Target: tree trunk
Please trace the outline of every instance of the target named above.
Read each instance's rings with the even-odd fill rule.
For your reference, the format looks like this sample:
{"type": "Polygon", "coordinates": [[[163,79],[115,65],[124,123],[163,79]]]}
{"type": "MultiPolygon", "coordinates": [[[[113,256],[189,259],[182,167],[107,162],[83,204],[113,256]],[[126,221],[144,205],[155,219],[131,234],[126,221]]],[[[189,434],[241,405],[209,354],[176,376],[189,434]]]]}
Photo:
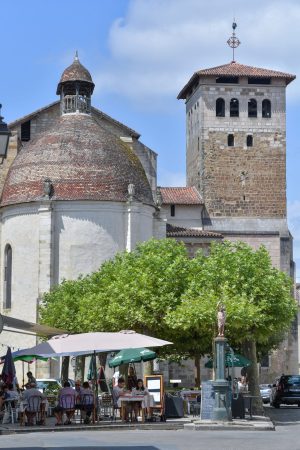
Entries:
{"type": "Polygon", "coordinates": [[[196,387],[200,387],[201,381],[200,364],[200,358],[201,357],[197,356],[195,358],[195,371],[196,369],[195,385],[196,387]]]}
{"type": "Polygon", "coordinates": [[[144,376],[147,375],[152,375],[153,373],[153,361],[147,361],[143,363],[143,372],[144,376]]]}
{"type": "Polygon", "coordinates": [[[85,356],[81,355],[76,357],[76,374],[75,378],[76,380],[80,380],[82,382],[84,381],[85,363],[85,356]]]}
{"type": "Polygon", "coordinates": [[[70,358],[69,356],[66,356],[62,357],[61,375],[61,380],[62,386],[64,382],[68,381],[69,377],[69,364],[70,358]]]}
{"type": "Polygon", "coordinates": [[[252,396],[259,397],[253,399],[252,404],[252,410],[253,414],[260,415],[264,415],[264,410],[259,388],[259,377],[257,365],[256,344],[255,340],[248,340],[243,343],[243,355],[247,357],[252,363],[247,369],[247,375],[249,391],[252,396]]]}

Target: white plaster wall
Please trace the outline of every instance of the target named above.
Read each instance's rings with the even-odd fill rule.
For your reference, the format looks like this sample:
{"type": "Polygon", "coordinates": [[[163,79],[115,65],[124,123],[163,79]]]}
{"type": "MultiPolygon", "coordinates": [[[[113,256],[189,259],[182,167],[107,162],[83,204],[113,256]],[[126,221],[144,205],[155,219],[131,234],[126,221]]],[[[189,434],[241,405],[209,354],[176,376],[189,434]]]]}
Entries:
{"type": "MultiPolygon", "coordinates": [[[[38,271],[39,267],[38,256],[39,229],[38,222],[37,207],[27,207],[17,206],[3,209],[1,217],[1,292],[1,312],[6,315],[32,322],[36,322],[36,317],[38,294],[38,271]],[[4,250],[7,243],[11,244],[12,250],[12,305],[11,309],[3,309],[4,281],[4,250]]],[[[0,344],[12,346],[12,350],[29,347],[36,344],[36,337],[22,334],[3,331],[0,335],[0,344]]],[[[19,377],[20,379],[22,366],[18,363],[19,377]]],[[[6,353],[4,347],[1,353],[6,353]]]]}
{"type": "MultiPolygon", "coordinates": [[[[75,279],[81,274],[86,274],[98,270],[104,261],[111,258],[118,252],[126,249],[127,227],[128,218],[127,213],[128,205],[124,203],[108,202],[57,202],[54,211],[54,282],[58,283],[63,279],[75,279]]],[[[133,208],[132,225],[133,247],[138,242],[147,240],[153,236],[153,216],[154,208],[137,203],[133,208]]]]}
{"type": "MultiPolygon", "coordinates": [[[[37,303],[39,295],[39,290],[48,290],[52,285],[60,282],[63,278],[70,279],[75,279],[81,274],[86,274],[97,270],[104,261],[114,256],[116,252],[125,250],[126,246],[128,215],[128,205],[124,203],[81,201],[83,202],[48,202],[19,205],[3,208],[1,218],[1,260],[0,264],[1,276],[1,313],[32,322],[36,322],[37,316],[37,303]],[[12,272],[12,309],[3,311],[4,248],[7,243],[11,244],[13,253],[12,272]]],[[[132,224],[132,248],[136,243],[152,238],[155,227],[153,221],[154,207],[147,206],[140,203],[135,203],[132,224]]],[[[0,336],[0,345],[9,345],[14,349],[30,347],[36,344],[36,338],[22,334],[16,334],[9,332],[3,332],[0,336]]],[[[21,364],[17,376],[21,377],[21,364]]],[[[5,353],[5,346],[1,353],[5,353]]]]}
{"type": "Polygon", "coordinates": [[[171,210],[170,205],[163,205],[161,208],[167,219],[168,223],[173,225],[177,225],[183,227],[194,228],[192,227],[198,228],[202,228],[202,220],[201,216],[202,210],[202,205],[179,205],[175,204],[175,216],[171,216],[171,210]]]}

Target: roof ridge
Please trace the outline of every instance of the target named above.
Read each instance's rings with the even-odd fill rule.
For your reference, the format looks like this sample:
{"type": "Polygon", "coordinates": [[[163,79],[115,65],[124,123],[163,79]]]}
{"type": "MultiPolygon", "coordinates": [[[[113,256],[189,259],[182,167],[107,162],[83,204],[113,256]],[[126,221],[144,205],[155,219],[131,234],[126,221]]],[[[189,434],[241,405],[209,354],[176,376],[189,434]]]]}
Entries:
{"type": "MultiPolygon", "coordinates": [[[[55,101],[43,107],[39,108],[31,113],[25,115],[9,123],[8,122],[8,127],[11,128],[15,126],[21,122],[24,122],[34,117],[40,113],[60,103],[60,99],[55,101]]],[[[130,134],[131,134],[139,140],[140,134],[131,128],[119,121],[113,118],[99,109],[93,106],[90,108],[95,111],[101,115],[108,120],[128,130],[130,134]]]]}

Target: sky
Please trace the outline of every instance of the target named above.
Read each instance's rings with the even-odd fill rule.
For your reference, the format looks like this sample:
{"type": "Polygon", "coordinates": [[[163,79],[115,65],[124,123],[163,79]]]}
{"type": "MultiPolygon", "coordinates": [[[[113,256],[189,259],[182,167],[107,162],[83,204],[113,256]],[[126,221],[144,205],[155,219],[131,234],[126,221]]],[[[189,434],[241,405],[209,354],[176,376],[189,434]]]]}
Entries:
{"type": "Polygon", "coordinates": [[[196,70],[224,64],[231,61],[231,51],[226,42],[231,33],[231,25],[234,16],[238,25],[236,32],[242,44],[236,51],[236,60],[241,63],[293,73],[299,77],[287,87],[287,190],[289,226],[294,237],[294,249],[300,283],[300,191],[298,182],[300,162],[300,141],[297,136],[300,120],[300,26],[300,0],[168,0],[1,0],[0,7],[1,52],[0,79],[0,101],[3,105],[2,114],[8,122],[31,112],[56,100],[55,90],[61,73],[72,61],[77,49],[80,61],[90,70],[96,86],[93,98],[93,105],[139,132],[142,142],[158,153],[158,181],[160,185],[176,186],[185,185],[185,103],[176,99],[178,92],[196,70]]]}

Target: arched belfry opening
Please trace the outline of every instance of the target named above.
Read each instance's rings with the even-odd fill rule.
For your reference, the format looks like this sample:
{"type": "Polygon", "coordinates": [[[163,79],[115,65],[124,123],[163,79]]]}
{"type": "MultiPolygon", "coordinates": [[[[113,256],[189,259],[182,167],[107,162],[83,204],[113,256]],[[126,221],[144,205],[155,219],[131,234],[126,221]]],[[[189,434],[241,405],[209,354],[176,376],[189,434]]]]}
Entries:
{"type": "Polygon", "coordinates": [[[73,62],[63,73],[57,88],[57,95],[60,95],[61,99],[61,114],[68,114],[72,113],[91,114],[91,97],[95,86],[88,70],[80,63],[77,51],[73,62]]]}

